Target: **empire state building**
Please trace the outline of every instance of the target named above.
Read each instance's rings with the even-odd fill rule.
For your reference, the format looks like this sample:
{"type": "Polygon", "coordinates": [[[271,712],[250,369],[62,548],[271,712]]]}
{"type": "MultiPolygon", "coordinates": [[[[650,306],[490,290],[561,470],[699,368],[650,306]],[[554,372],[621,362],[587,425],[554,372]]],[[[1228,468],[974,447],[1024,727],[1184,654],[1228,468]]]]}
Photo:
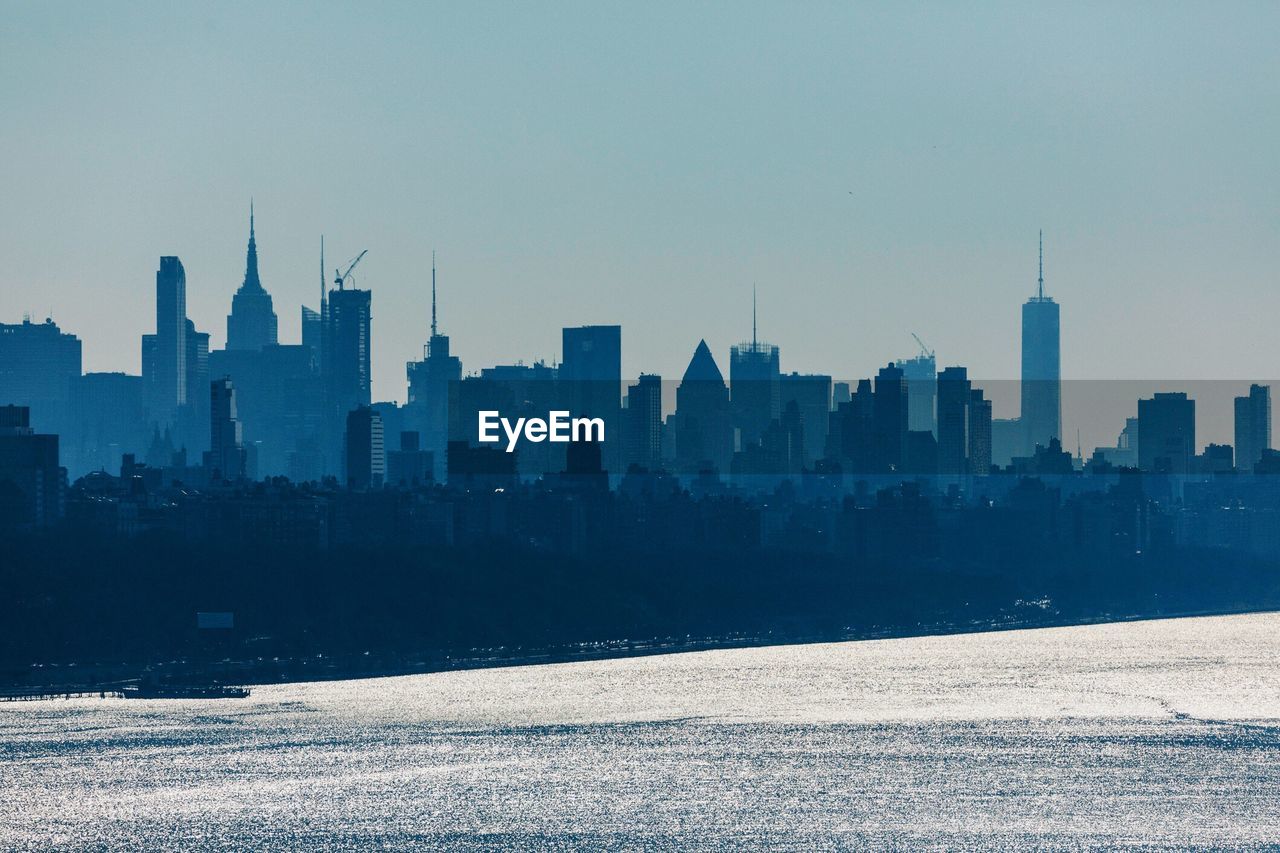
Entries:
{"type": "Polygon", "coordinates": [[[232,310],[227,319],[227,331],[226,348],[230,350],[259,350],[266,346],[277,344],[278,319],[273,309],[272,297],[263,288],[259,278],[253,208],[251,203],[250,228],[244,281],[233,297],[232,310]]]}

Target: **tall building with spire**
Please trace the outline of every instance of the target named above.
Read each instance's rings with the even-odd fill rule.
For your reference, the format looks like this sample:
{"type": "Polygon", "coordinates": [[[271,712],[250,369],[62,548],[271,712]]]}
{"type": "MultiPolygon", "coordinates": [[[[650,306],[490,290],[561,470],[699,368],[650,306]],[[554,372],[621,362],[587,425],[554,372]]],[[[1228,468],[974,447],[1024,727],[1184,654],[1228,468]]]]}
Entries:
{"type": "Polygon", "coordinates": [[[1037,445],[1048,447],[1050,439],[1062,437],[1061,422],[1060,321],[1059,305],[1044,293],[1043,258],[1043,237],[1040,233],[1038,292],[1022,306],[1021,393],[1021,423],[1024,431],[1026,452],[1032,453],[1037,445]]]}
{"type": "Polygon", "coordinates": [[[780,415],[780,367],[778,347],[758,340],[757,325],[756,296],[753,288],[753,319],[752,340],[731,347],[730,370],[730,394],[734,428],[737,432],[737,448],[742,449],[759,440],[770,423],[780,415]]]}
{"type": "Polygon", "coordinates": [[[231,350],[258,350],[278,343],[278,318],[273,309],[272,297],[264,290],[259,277],[253,206],[251,202],[250,227],[244,281],[233,298],[231,314],[227,318],[227,330],[226,349],[231,350]]]}
{"type": "Polygon", "coordinates": [[[432,266],[432,286],[430,337],[421,360],[408,362],[406,368],[408,383],[408,404],[410,416],[421,436],[421,448],[432,453],[434,474],[437,481],[444,481],[449,422],[449,400],[450,384],[461,380],[462,366],[459,358],[450,354],[450,338],[439,333],[437,312],[435,255],[433,251],[432,266]]]}

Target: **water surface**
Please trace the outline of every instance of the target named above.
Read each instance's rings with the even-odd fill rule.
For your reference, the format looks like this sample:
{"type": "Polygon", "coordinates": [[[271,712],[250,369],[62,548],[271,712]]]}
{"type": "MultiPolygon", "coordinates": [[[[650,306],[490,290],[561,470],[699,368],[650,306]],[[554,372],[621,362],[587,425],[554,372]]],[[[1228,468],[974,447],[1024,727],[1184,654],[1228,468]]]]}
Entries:
{"type": "Polygon", "coordinates": [[[746,649],[353,681],[257,687],[249,700],[191,701],[76,700],[0,705],[0,847],[88,847],[407,846],[689,849],[737,847],[962,846],[1280,845],[1280,613],[908,639],[746,649]]]}

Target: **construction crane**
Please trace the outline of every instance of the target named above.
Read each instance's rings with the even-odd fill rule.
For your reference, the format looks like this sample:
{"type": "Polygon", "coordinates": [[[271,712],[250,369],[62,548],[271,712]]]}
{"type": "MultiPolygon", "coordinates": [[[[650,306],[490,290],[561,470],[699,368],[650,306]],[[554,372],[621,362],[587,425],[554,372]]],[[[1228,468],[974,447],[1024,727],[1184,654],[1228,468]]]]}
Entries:
{"type": "Polygon", "coordinates": [[[345,272],[341,273],[335,268],[335,278],[334,282],[338,290],[342,290],[346,282],[351,278],[352,272],[356,266],[362,259],[366,255],[368,250],[361,251],[350,263],[345,272]]]}
{"type": "Polygon", "coordinates": [[[929,349],[916,333],[912,332],[912,336],[920,347],[923,355],[932,361],[935,357],[935,352],[929,349]]]}

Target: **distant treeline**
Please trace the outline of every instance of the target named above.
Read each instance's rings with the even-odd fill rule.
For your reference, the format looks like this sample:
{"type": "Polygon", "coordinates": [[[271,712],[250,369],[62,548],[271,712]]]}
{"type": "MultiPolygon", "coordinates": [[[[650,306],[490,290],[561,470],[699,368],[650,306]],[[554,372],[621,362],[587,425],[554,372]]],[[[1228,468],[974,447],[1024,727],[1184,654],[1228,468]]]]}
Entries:
{"type": "Polygon", "coordinates": [[[6,681],[30,681],[32,664],[134,667],[178,659],[193,661],[407,653],[464,656],[475,649],[555,648],[590,642],[739,635],[813,639],[876,630],[909,633],[924,626],[978,627],[1013,621],[1048,624],[1106,617],[1280,607],[1280,574],[1274,561],[1219,549],[1163,548],[1149,553],[1110,554],[1066,548],[1005,553],[998,573],[975,563],[916,558],[905,541],[900,560],[886,553],[874,558],[762,548],[672,551],[634,547],[573,556],[501,540],[462,546],[383,545],[306,549],[186,540],[171,531],[152,531],[133,537],[103,533],[68,535],[52,532],[5,533],[0,568],[0,668],[6,681]],[[197,629],[196,612],[233,612],[232,630],[197,629]]]}

